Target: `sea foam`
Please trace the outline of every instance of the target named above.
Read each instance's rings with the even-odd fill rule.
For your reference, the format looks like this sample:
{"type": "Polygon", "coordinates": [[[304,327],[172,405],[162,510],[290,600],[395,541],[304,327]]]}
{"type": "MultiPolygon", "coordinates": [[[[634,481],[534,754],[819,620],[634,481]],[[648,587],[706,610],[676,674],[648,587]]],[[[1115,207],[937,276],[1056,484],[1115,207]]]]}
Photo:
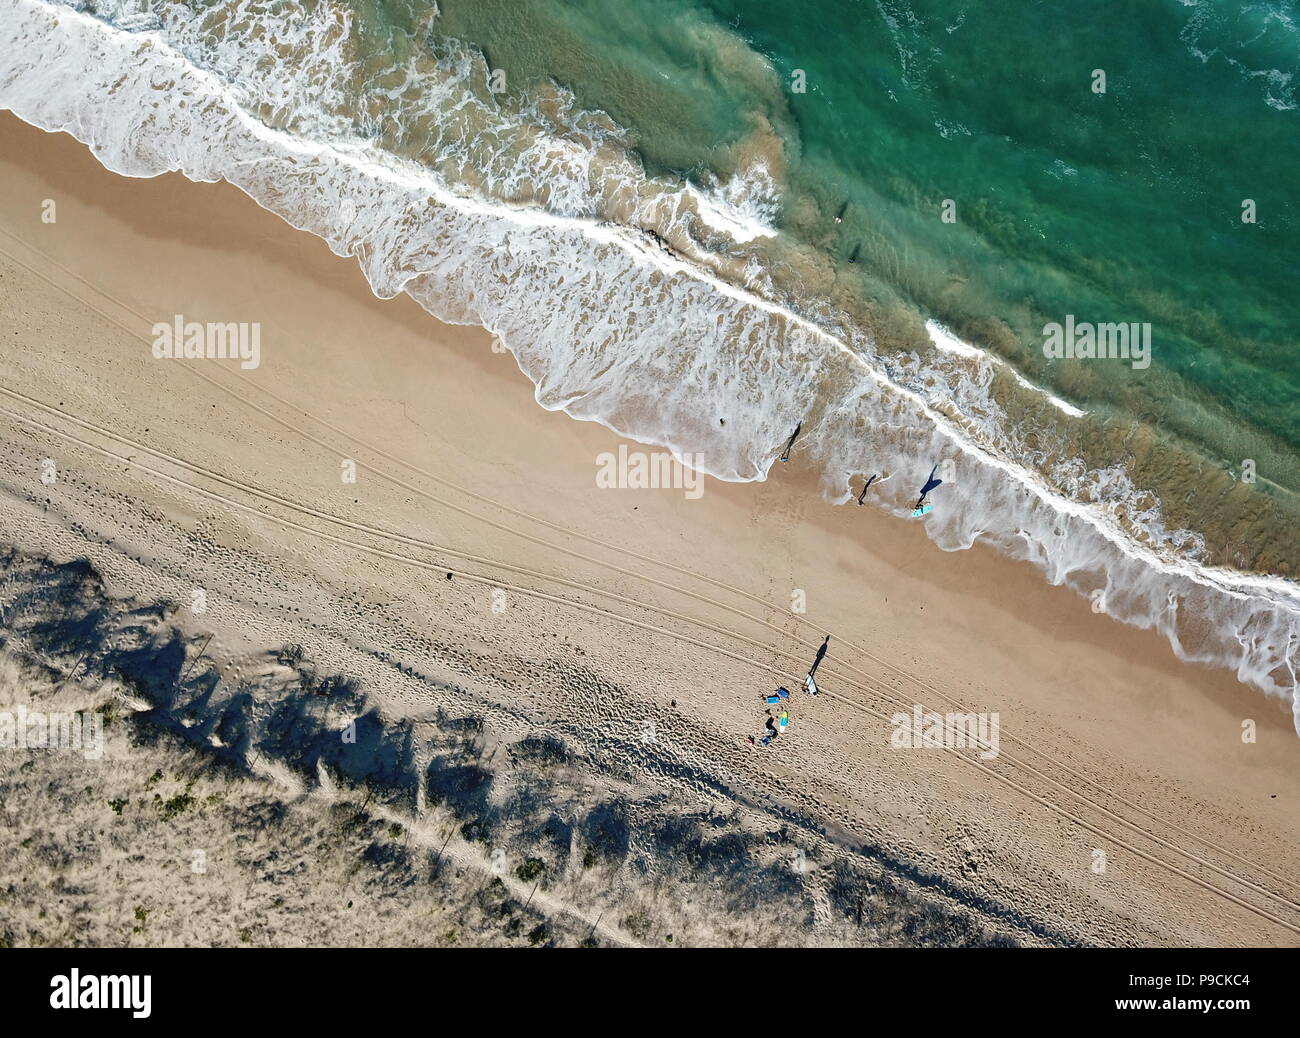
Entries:
{"type": "MultiPolygon", "coordinates": [[[[722,480],[765,479],[781,443],[803,421],[798,450],[821,471],[827,498],[847,501],[850,477],[867,471],[890,474],[872,501],[902,518],[932,463],[951,463],[941,506],[925,520],[928,536],[949,552],[983,541],[1038,566],[1052,584],[1072,586],[1115,619],[1161,632],[1181,659],[1232,668],[1241,680],[1289,702],[1300,732],[1296,679],[1300,656],[1300,590],[1292,581],[1202,566],[1196,534],[1164,528],[1158,506],[1118,468],[1092,471],[1076,459],[1037,458],[1037,466],[993,392],[1008,365],[932,324],[932,341],[909,355],[879,355],[869,335],[821,302],[784,298],[748,248],[770,238],[774,220],[773,185],[752,169],[753,188],[722,184],[703,188],[646,177],[609,120],[577,111],[562,92],[512,113],[484,95],[482,57],[451,44],[422,62],[370,72],[356,67],[345,8],[233,2],[199,14],[174,4],[93,4],[91,14],[41,0],[0,0],[10,39],[0,55],[0,103],[34,126],[72,133],[116,173],[144,178],[177,169],[194,181],[228,180],[293,225],[322,237],[337,254],[355,256],[377,296],[406,292],[443,321],[486,326],[510,347],[541,405],[666,449],[722,480]],[[357,98],[382,98],[386,105],[359,109],[357,98]]],[[[1083,413],[1054,397],[1049,406],[1071,418],[1083,413]]]]}

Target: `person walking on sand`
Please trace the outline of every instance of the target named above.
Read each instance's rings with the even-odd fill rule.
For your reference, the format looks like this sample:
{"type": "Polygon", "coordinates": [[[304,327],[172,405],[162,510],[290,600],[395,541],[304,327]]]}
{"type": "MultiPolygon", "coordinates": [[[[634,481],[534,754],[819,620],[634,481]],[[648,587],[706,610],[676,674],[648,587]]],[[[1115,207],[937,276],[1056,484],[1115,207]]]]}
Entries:
{"type": "Polygon", "coordinates": [[[931,491],[942,485],[943,480],[936,478],[936,474],[938,466],[937,463],[933,468],[928,478],[921,489],[920,494],[914,508],[914,517],[917,517],[917,513],[920,513],[925,505],[926,499],[931,491]]]}
{"type": "Polygon", "coordinates": [[[788,462],[791,450],[801,430],[802,424],[801,421],[797,424],[796,428],[790,437],[779,460],[782,462],[788,462]]]}
{"type": "Polygon", "coordinates": [[[804,689],[806,693],[816,696],[820,694],[815,681],[815,673],[827,652],[830,636],[826,635],[823,642],[817,651],[815,658],[805,679],[804,689]]]}
{"type": "Polygon", "coordinates": [[[864,504],[864,500],[869,488],[872,484],[878,478],[878,474],[873,474],[865,483],[861,492],[857,499],[857,503],[860,507],[864,504]]]}
{"type": "Polygon", "coordinates": [[[816,671],[827,652],[830,637],[828,633],[825,637],[823,642],[816,652],[815,658],[809,672],[809,676],[815,676],[816,671]]]}

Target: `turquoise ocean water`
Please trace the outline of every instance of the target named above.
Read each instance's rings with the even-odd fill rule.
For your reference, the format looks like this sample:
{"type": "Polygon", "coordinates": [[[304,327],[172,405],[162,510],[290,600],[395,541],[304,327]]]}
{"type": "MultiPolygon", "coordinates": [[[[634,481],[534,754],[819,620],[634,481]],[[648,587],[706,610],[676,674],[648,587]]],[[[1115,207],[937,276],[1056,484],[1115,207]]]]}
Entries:
{"type": "Polygon", "coordinates": [[[815,468],[829,502],[849,501],[867,473],[883,474],[872,501],[902,520],[932,464],[948,472],[926,532],[947,551],[985,541],[1102,603],[1116,619],[1162,631],[1179,657],[1234,667],[1245,681],[1293,701],[1300,661],[1300,236],[1300,26],[1294,1],[1152,0],[1107,3],[693,0],[0,0],[9,36],[0,47],[0,103],[31,123],[76,134],[114,171],[141,177],[177,168],[195,180],[225,179],[358,262],[377,294],[408,293],[442,320],[485,325],[502,338],[536,386],[538,403],[698,458],[719,479],[765,479],[790,430],[804,423],[795,462],[815,468]],[[1051,325],[1149,328],[1144,358],[1055,356],[1043,347],[1051,325]]]}
{"type": "MultiPolygon", "coordinates": [[[[443,29],[480,47],[520,91],[553,77],[636,133],[635,146],[651,171],[698,177],[704,170],[728,173],[757,126],[773,128],[787,169],[785,201],[777,226],[826,252],[840,285],[874,302],[912,305],[976,344],[999,351],[1034,379],[1098,416],[1139,417],[1165,437],[1230,470],[1249,457],[1291,516],[1300,482],[1300,126],[1300,28],[1294,3],[1148,2],[1094,4],[933,2],[631,0],[443,0],[443,29]],[[1069,315],[1092,322],[1150,322],[1153,344],[1151,369],[1050,361],[1041,354],[1043,324],[1069,315]],[[956,225],[940,221],[945,199],[955,202],[956,225]],[[797,69],[804,72],[805,93],[792,89],[797,69]],[[1247,199],[1254,203],[1254,223],[1241,219],[1247,199]],[[1105,74],[1104,93],[1095,90],[1097,68],[1105,74]]],[[[1277,561],[1289,569],[1300,560],[1280,547],[1277,561]]],[[[1175,477],[1193,486],[1196,478],[1180,467],[1175,477]]]]}

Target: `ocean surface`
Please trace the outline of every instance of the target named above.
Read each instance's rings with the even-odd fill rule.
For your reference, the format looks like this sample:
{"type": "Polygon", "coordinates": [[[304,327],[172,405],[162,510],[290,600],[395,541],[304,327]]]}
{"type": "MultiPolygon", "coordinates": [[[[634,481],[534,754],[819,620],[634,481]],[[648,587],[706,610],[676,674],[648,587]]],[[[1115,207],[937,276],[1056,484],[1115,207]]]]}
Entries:
{"type": "Polygon", "coordinates": [[[0,105],[41,128],[72,132],[119,174],[225,180],[358,262],[378,296],[406,292],[441,320],[487,326],[512,350],[542,405],[702,460],[706,472],[733,482],[766,478],[790,433],[802,421],[794,462],[818,470],[828,502],[849,502],[868,474],[881,474],[867,500],[904,521],[928,472],[942,466],[926,532],[947,551],[985,541],[1075,589],[1116,620],[1162,631],[1180,658],[1232,668],[1242,680],[1291,703],[1300,730],[1300,244],[1300,26],[1294,1],[1162,0],[1097,4],[775,0],[212,0],[0,1],[0,105]],[[1129,356],[1078,355],[1044,348],[1053,327],[1122,326],[1135,345],[1129,356]]]}

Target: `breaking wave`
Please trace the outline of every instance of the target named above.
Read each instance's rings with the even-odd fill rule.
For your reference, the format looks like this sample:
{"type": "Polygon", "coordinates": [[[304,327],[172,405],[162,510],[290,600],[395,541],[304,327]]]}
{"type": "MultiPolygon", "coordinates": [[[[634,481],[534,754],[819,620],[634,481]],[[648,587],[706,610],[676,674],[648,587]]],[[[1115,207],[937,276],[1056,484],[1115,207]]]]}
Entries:
{"type": "Polygon", "coordinates": [[[864,324],[813,291],[799,293],[770,274],[778,251],[783,158],[769,128],[757,123],[728,179],[693,183],[645,174],[621,128],[602,113],[585,112],[558,86],[524,99],[495,97],[482,54],[434,34],[436,15],[367,51],[351,11],[330,3],[227,1],[197,10],[180,3],[117,2],[68,7],[45,0],[0,0],[9,39],[0,56],[0,104],[44,130],[69,132],[117,174],[146,178],[176,169],[195,181],[227,180],[288,222],[323,238],[336,254],[356,257],[377,296],[406,293],[443,321],[484,326],[510,347],[541,405],[692,458],[717,479],[762,480],[794,426],[804,423],[798,448],[819,471],[827,498],[847,502],[852,476],[888,472],[875,502],[898,517],[909,513],[915,486],[934,462],[950,462],[942,506],[927,518],[927,533],[943,550],[967,549],[979,539],[1039,567],[1052,584],[1071,586],[1115,619],[1164,634],[1180,659],[1232,668],[1241,680],[1290,703],[1300,732],[1300,587],[1288,580],[1207,565],[1198,534],[1164,528],[1159,502],[1117,466],[1097,469],[1061,450],[1046,431],[1088,419],[1078,409],[1031,386],[1010,366],[931,322],[930,339],[909,352],[879,350],[864,324]]]}

